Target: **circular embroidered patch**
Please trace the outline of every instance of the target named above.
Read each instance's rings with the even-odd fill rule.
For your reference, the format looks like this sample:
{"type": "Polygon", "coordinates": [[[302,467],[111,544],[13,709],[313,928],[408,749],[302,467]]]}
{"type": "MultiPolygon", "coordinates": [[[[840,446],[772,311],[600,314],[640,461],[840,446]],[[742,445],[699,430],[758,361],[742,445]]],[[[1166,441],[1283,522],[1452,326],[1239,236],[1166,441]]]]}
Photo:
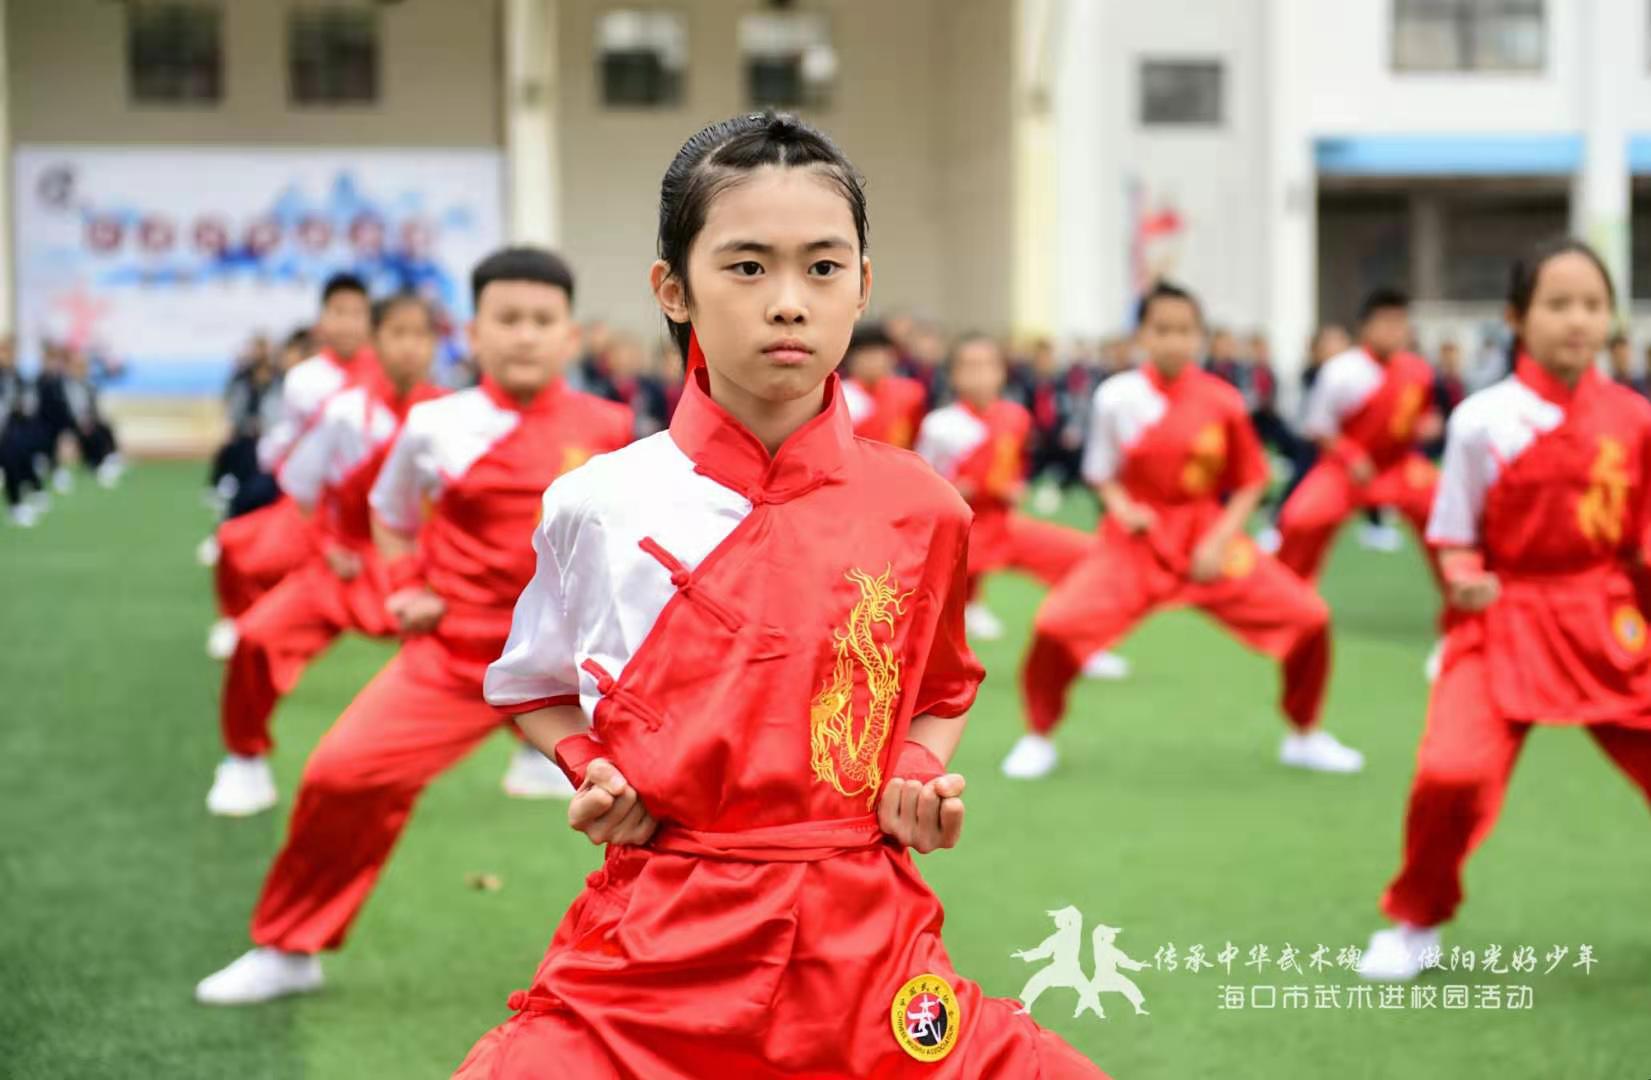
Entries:
{"type": "Polygon", "coordinates": [[[1621,646],[1631,652],[1638,652],[1645,646],[1647,629],[1645,619],[1635,607],[1621,606],[1612,615],[1612,628],[1614,636],[1621,646]]]}
{"type": "Polygon", "coordinates": [[[911,1057],[923,1062],[936,1062],[946,1057],[956,1045],[961,1024],[961,1012],[952,988],[946,979],[933,973],[927,973],[909,980],[894,997],[891,1008],[891,1023],[896,1040],[911,1057]]]}
{"type": "Polygon", "coordinates": [[[1229,544],[1224,560],[1222,570],[1224,576],[1232,581],[1246,577],[1254,570],[1256,563],[1256,547],[1245,537],[1237,537],[1229,544]]]}

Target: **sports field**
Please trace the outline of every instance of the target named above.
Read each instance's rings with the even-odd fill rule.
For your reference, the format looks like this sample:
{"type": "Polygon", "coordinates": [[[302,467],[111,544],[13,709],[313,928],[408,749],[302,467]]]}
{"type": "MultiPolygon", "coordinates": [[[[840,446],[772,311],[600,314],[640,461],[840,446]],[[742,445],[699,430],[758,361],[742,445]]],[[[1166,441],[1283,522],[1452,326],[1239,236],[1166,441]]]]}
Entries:
{"type": "MultiPolygon", "coordinates": [[[[980,650],[990,674],[954,766],[969,779],[964,843],[921,864],[947,905],[946,939],[958,968],[996,995],[1015,996],[1034,967],[1009,956],[1049,935],[1049,910],[1073,904],[1088,920],[1123,928],[1117,944],[1139,962],[1173,944],[1177,961],[1133,974],[1152,1015],[1140,1018],[1118,994],[1101,995],[1108,1019],[1072,1018],[1074,991],[1049,990],[1033,1012],[1122,1080],[1218,1078],[1651,1078],[1651,819],[1643,802],[1578,731],[1539,731],[1528,746],[1499,828],[1469,867],[1467,904],[1444,944],[1477,952],[1534,949],[1535,971],[1442,971],[1421,982],[1438,993],[1363,1004],[1335,953],[1368,940],[1382,887],[1395,868],[1404,800],[1427,693],[1421,665],[1432,639],[1433,594],[1414,550],[1386,556],[1359,550],[1348,531],[1323,583],[1336,617],[1336,662],[1326,726],[1369,757],[1358,777],[1305,775],[1276,766],[1275,671],[1195,615],[1177,612],[1152,621],[1121,648],[1135,666],[1128,682],[1083,685],[1059,740],[1063,764],[1048,781],[1019,786],[999,777],[996,764],[1020,731],[1014,673],[1040,590],[1015,578],[992,581],[987,596],[1011,632],[980,650]],[[1193,973],[1178,963],[1197,944],[1216,967],[1193,973]],[[1287,944],[1300,951],[1300,973],[1276,967],[1287,944]],[[1216,958],[1229,941],[1238,951],[1229,975],[1216,958]],[[1331,964],[1316,972],[1308,957],[1322,943],[1331,964]],[[1224,1008],[1224,988],[1237,987],[1245,1008],[1224,1008]],[[1270,963],[1245,966],[1261,944],[1270,963]],[[1574,966],[1584,944],[1595,962],[1574,966]]],[[[33,531],[0,530],[0,1072],[10,1078],[352,1078],[445,1076],[530,977],[556,923],[599,853],[566,827],[561,804],[509,801],[497,786],[512,744],[502,735],[430,790],[345,952],[327,959],[327,989],[312,998],[238,1010],[208,1010],[191,1001],[193,983],[246,948],[245,923],[307,750],[387,654],[386,646],[349,639],[315,665],[276,718],[283,801],[277,813],[243,821],[210,818],[202,801],[220,751],[215,716],[219,671],[201,649],[212,611],[208,576],[192,558],[212,519],[197,497],[202,470],[192,463],[138,466],[113,493],[83,483],[33,531]],[[475,889],[478,874],[496,874],[502,888],[475,889]]],[[[1066,516],[1087,524],[1093,509],[1074,499],[1066,516]]]]}

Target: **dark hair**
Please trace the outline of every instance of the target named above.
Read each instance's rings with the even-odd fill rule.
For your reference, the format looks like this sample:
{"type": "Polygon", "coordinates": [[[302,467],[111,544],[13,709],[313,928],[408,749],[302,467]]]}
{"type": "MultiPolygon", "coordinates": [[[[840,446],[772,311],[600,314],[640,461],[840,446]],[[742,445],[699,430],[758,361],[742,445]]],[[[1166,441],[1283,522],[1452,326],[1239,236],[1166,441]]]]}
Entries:
{"type": "MultiPolygon", "coordinates": [[[[667,169],[661,182],[658,227],[658,256],[681,282],[688,296],[687,263],[690,247],[703,227],[712,199],[747,173],[762,166],[818,167],[838,186],[850,206],[861,254],[867,247],[868,222],[863,180],[847,157],[824,133],[793,115],[770,110],[744,114],[709,125],[690,137],[681,147],[667,169]]],[[[687,356],[691,325],[666,319],[681,354],[687,356]]]]}
{"type": "Polygon", "coordinates": [[[366,284],[359,276],[348,272],[332,274],[324,283],[321,295],[321,301],[324,306],[336,293],[353,292],[367,298],[369,294],[366,284]]]}
{"type": "Polygon", "coordinates": [[[1615,306],[1615,289],[1610,273],[1600,256],[1587,243],[1571,237],[1558,237],[1538,243],[1523,257],[1515,261],[1512,267],[1507,303],[1521,319],[1528,311],[1534,295],[1541,270],[1548,260],[1563,254],[1573,253],[1582,255],[1589,259],[1599,271],[1605,283],[1609,301],[1615,306]]]}
{"type": "Polygon", "coordinates": [[[571,307],[575,293],[575,282],[572,270],[564,259],[549,250],[531,246],[511,246],[494,251],[475,265],[471,276],[472,302],[478,308],[481,295],[488,284],[504,281],[519,281],[543,284],[562,289],[571,307]]]}
{"type": "Polygon", "coordinates": [[[1626,334],[1619,330],[1612,333],[1607,342],[1608,349],[1614,349],[1620,346],[1625,346],[1629,344],[1629,340],[1626,334]]]}
{"type": "Polygon", "coordinates": [[[1407,310],[1410,304],[1410,297],[1404,291],[1394,287],[1382,286],[1374,289],[1367,294],[1359,306],[1356,323],[1361,326],[1379,311],[1394,309],[1407,310]]]}
{"type": "Polygon", "coordinates": [[[1144,323],[1154,302],[1162,300],[1181,300],[1191,305],[1199,321],[1203,320],[1202,309],[1196,297],[1187,289],[1165,280],[1158,280],[1138,301],[1136,312],[1136,325],[1144,323]]]}
{"type": "Polygon", "coordinates": [[[864,348],[894,347],[894,343],[881,322],[875,321],[861,321],[856,323],[853,329],[847,351],[851,353],[864,348]]]}
{"type": "Polygon", "coordinates": [[[312,332],[309,326],[301,326],[293,331],[283,342],[282,349],[300,348],[307,351],[313,344],[312,332]]]}
{"type": "Polygon", "coordinates": [[[415,307],[420,310],[433,330],[436,324],[435,312],[427,301],[420,295],[410,291],[400,291],[380,300],[372,306],[372,327],[376,332],[393,312],[404,307],[415,307]]]}

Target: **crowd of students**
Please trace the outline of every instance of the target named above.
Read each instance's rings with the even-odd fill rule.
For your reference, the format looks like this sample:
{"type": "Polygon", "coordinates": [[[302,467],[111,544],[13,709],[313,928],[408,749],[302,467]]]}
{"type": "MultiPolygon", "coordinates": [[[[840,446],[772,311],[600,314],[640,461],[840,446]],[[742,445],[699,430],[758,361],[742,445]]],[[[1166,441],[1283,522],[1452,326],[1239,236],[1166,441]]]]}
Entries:
{"type": "Polygon", "coordinates": [[[44,345],[39,371],[25,376],[19,368],[13,339],[0,340],[0,476],[3,480],[8,518],[12,525],[25,528],[34,526],[51,505],[52,494],[66,495],[73,490],[75,473],[70,466],[71,457],[104,487],[116,486],[125,467],[113,431],[100,406],[100,387],[122,374],[118,362],[61,343],[49,342],[44,345]]]}

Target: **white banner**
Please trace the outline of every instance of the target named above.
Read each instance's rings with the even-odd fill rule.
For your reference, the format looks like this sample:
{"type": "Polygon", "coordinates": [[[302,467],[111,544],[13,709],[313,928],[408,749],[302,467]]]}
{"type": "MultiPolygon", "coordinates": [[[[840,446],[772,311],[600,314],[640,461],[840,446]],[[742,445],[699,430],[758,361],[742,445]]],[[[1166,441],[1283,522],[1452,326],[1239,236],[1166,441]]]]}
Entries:
{"type": "Polygon", "coordinates": [[[255,332],[278,340],[315,318],[321,284],[329,274],[345,269],[362,275],[375,295],[413,288],[437,303],[456,326],[470,316],[469,271],[478,259],[503,241],[501,155],[491,150],[207,149],[176,147],[91,147],[23,145],[15,155],[16,306],[19,353],[32,368],[46,339],[112,355],[128,368],[119,390],[140,393],[200,394],[220,391],[234,357],[255,332]]]}

